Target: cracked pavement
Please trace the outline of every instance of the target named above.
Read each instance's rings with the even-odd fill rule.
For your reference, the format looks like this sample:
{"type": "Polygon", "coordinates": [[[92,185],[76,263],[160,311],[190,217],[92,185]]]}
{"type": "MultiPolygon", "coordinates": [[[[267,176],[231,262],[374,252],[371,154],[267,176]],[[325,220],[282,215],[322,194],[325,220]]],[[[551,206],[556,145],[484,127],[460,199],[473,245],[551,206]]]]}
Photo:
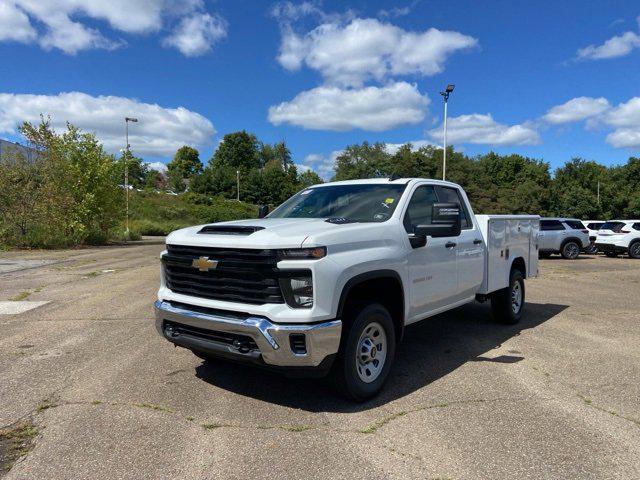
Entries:
{"type": "Polygon", "coordinates": [[[527,281],[527,310],[520,326],[492,324],[488,305],[469,305],[409,327],[384,393],[366,404],[352,404],[335,395],[325,381],[286,379],[278,374],[222,362],[203,362],[188,351],[174,347],[156,335],[152,307],[158,282],[160,244],[47,252],[2,252],[2,263],[18,261],[29,268],[0,272],[0,301],[28,294],[25,301],[49,301],[44,305],[17,315],[0,315],[0,428],[28,419],[39,429],[33,448],[2,479],[197,478],[325,478],[471,479],[640,478],[640,261],[584,256],[574,262],[553,258],[541,261],[540,278],[527,281]]]}

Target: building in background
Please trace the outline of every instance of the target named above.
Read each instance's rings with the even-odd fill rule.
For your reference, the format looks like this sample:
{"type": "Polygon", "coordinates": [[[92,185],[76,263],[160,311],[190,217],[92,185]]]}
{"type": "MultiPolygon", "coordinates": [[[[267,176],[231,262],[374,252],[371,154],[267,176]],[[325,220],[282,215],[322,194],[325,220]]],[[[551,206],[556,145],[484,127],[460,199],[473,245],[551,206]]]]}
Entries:
{"type": "Polygon", "coordinates": [[[8,155],[15,155],[16,153],[20,153],[30,162],[32,161],[37,152],[33,149],[29,147],[20,144],[5,140],[0,139],[0,159],[8,155]]]}

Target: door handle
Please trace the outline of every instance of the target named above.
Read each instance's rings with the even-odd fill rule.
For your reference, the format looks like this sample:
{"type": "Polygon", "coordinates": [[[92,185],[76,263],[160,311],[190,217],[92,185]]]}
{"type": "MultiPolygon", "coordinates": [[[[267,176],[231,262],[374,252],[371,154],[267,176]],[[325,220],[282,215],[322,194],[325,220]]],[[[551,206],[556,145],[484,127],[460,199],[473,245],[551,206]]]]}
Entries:
{"type": "Polygon", "coordinates": [[[447,242],[445,245],[446,248],[454,248],[457,244],[458,243],[452,242],[447,242]]]}
{"type": "Polygon", "coordinates": [[[482,242],[482,240],[478,239],[474,239],[473,242],[474,245],[480,245],[482,242]]]}

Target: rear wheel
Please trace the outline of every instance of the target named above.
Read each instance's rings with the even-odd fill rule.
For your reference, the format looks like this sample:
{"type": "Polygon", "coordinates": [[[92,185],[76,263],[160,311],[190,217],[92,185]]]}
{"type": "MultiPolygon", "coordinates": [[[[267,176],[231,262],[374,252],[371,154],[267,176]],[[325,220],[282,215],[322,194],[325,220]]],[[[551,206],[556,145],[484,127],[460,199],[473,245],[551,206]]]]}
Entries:
{"type": "Polygon", "coordinates": [[[385,307],[376,303],[362,305],[352,310],[353,321],[347,331],[343,331],[343,340],[340,352],[333,367],[333,373],[340,391],[349,398],[356,401],[364,401],[374,396],[382,389],[391,368],[394,359],[396,342],[394,325],[391,316],[385,307]]]}
{"type": "Polygon", "coordinates": [[[576,242],[572,241],[567,241],[563,246],[561,250],[561,254],[563,258],[572,260],[578,258],[580,251],[580,246],[576,242]]]}
{"type": "Polygon", "coordinates": [[[491,305],[494,318],[498,322],[506,324],[515,324],[519,322],[521,317],[525,301],[525,291],[524,278],[522,272],[516,269],[512,269],[510,276],[509,286],[494,293],[491,298],[491,305]]]}
{"type": "Polygon", "coordinates": [[[630,245],[628,251],[629,257],[636,259],[640,259],[640,241],[636,241],[630,245]]]}

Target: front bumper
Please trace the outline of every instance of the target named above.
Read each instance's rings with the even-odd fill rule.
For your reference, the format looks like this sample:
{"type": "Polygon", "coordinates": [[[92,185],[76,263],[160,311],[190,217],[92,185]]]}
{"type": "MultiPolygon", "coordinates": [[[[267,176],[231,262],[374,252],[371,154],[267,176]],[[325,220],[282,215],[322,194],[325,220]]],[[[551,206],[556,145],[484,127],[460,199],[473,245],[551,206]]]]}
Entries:
{"type": "Polygon", "coordinates": [[[188,305],[178,306],[169,302],[157,300],[155,304],[156,328],[165,339],[179,346],[209,354],[247,362],[279,367],[317,367],[328,357],[337,353],[339,349],[342,325],[341,319],[311,324],[276,324],[263,317],[251,316],[244,317],[219,311],[199,308],[190,309],[188,305]],[[305,348],[302,354],[299,347],[302,337],[305,348]],[[249,338],[253,341],[245,342],[244,338],[249,338]],[[293,334],[295,342],[291,339],[293,334]]]}

